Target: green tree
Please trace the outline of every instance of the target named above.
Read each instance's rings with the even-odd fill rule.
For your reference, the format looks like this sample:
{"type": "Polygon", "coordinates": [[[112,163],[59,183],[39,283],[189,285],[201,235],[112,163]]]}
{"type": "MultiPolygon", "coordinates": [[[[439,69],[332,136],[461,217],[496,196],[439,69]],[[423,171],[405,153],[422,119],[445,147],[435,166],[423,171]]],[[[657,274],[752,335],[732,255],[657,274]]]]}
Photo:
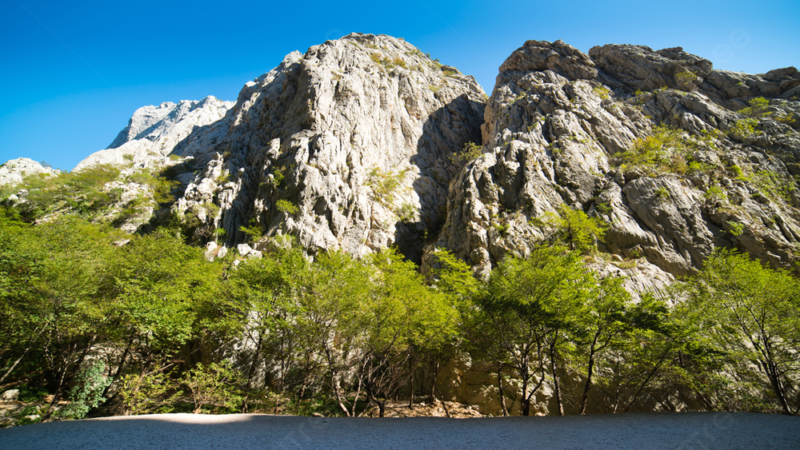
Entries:
{"type": "Polygon", "coordinates": [[[551,239],[567,243],[571,250],[576,250],[584,254],[592,253],[596,248],[596,242],[602,239],[608,226],[600,217],[590,217],[583,211],[573,209],[566,205],[560,205],[558,213],[548,212],[541,218],[532,218],[530,222],[533,226],[553,228],[551,239]]]}
{"type": "Polygon", "coordinates": [[[796,375],[800,369],[800,303],[800,283],[786,271],[770,269],[760,262],[732,251],[718,250],[705,262],[703,270],[687,284],[685,292],[687,313],[697,324],[698,332],[721,352],[727,354],[728,366],[741,376],[746,378],[752,367],[756,367],[769,387],[780,411],[785,414],[796,415],[800,410],[800,406],[797,402],[798,390],[796,375]]]}
{"type": "Polygon", "coordinates": [[[508,257],[491,273],[487,294],[477,299],[481,314],[477,315],[478,325],[473,325],[471,338],[487,356],[501,367],[507,367],[515,371],[522,384],[522,415],[529,415],[531,399],[542,385],[548,373],[553,382],[559,413],[564,414],[560,377],[561,364],[565,355],[571,348],[568,331],[576,326],[575,322],[584,305],[596,294],[597,280],[592,272],[584,268],[581,255],[558,246],[535,249],[527,259],[508,257]]]}
{"type": "Polygon", "coordinates": [[[597,290],[592,294],[580,310],[576,311],[576,317],[571,333],[584,363],[585,371],[585,381],[579,408],[579,414],[585,415],[596,366],[596,361],[604,356],[604,352],[625,338],[631,327],[631,319],[628,311],[631,305],[631,297],[622,285],[622,278],[609,278],[599,281],[597,290]]]}

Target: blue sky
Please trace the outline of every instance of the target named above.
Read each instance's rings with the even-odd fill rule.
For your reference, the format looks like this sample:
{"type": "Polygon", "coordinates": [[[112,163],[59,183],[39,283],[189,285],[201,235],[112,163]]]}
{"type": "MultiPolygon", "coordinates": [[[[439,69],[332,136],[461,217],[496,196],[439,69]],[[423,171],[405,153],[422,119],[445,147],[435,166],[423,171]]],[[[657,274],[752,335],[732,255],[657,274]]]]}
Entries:
{"type": "Polygon", "coordinates": [[[141,0],[136,2],[3,0],[0,6],[0,161],[24,156],[69,170],[91,152],[105,148],[123,127],[134,110],[145,105],[211,96],[234,101],[243,84],[276,66],[285,54],[354,32],[400,36],[441,61],[473,75],[490,94],[500,63],[527,40],[563,40],[585,52],[595,45],[610,43],[644,44],[657,49],[677,46],[713,61],[716,68],[759,73],[800,63],[800,1],[689,1],[658,2],[636,1],[608,2],[554,1],[440,1],[424,0],[330,2],[153,1],[141,0]]]}

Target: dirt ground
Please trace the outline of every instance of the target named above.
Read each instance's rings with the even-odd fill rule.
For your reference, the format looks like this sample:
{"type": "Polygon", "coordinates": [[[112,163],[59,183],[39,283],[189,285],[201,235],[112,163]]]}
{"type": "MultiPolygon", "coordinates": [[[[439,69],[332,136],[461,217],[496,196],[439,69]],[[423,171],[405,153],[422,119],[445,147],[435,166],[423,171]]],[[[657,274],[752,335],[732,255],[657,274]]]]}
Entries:
{"type": "MultiPolygon", "coordinates": [[[[442,406],[442,402],[437,400],[435,403],[418,402],[413,404],[413,407],[409,407],[408,401],[388,401],[384,413],[384,418],[432,417],[448,417],[460,419],[484,417],[478,411],[471,406],[459,403],[446,401],[442,406]]],[[[377,407],[373,405],[366,410],[364,416],[374,418],[379,417],[379,411],[377,407]]]]}
{"type": "Polygon", "coordinates": [[[0,430],[0,449],[88,449],[92,450],[159,449],[324,449],[340,450],[377,449],[594,449],[598,448],[633,449],[800,449],[800,417],[742,413],[649,413],[635,414],[540,417],[479,418],[462,420],[437,417],[401,418],[338,418],[253,415],[206,415],[178,414],[106,418],[30,425],[0,430]]]}

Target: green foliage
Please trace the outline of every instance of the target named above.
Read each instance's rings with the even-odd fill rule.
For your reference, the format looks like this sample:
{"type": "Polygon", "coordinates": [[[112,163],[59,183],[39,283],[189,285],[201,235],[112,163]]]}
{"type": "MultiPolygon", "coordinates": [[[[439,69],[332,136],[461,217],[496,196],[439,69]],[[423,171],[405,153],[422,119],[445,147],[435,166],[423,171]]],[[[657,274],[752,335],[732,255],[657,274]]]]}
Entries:
{"type": "MultiPolygon", "coordinates": [[[[546,385],[553,391],[553,405],[578,414],[586,405],[594,411],[623,412],[645,399],[666,404],[677,392],[702,410],[754,410],[790,413],[798,408],[796,380],[800,321],[797,279],[740,255],[716,252],[696,275],[669,291],[674,308],[663,301],[664,293],[640,294],[636,304],[623,288],[624,277],[603,278],[587,267],[596,241],[602,239],[607,223],[565,206],[556,213],[532,221],[534,225],[548,228],[555,242],[544,248],[532,248],[526,258],[508,255],[481,281],[462,258],[439,248],[429,254],[426,274],[392,250],[355,259],[341,252],[317,252],[312,259],[290,239],[272,239],[260,259],[206,261],[203,249],[188,245],[171,229],[130,236],[72,214],[33,226],[16,209],[0,208],[0,378],[0,384],[19,382],[24,400],[40,402],[46,393],[53,394],[53,406],[65,399],[73,401],[57,415],[46,405],[29,410],[44,418],[81,417],[100,402],[109,381],[128,414],[195,410],[218,413],[235,411],[356,416],[370,404],[382,411],[388,400],[405,393],[413,377],[417,395],[424,379],[426,394],[436,395],[445,375],[436,371],[467,358],[496,377],[499,391],[523,403],[523,412],[532,413],[531,399],[546,385]],[[118,349],[104,355],[108,369],[92,358],[96,347],[118,349]],[[196,353],[202,350],[203,365],[192,366],[196,353]],[[580,383],[560,381],[566,374],[580,383]],[[126,245],[112,245],[124,237],[126,245]]],[[[750,175],[765,195],[789,182],[767,172],[750,175]]],[[[745,225],[730,221],[725,228],[730,235],[741,235],[745,225]]],[[[376,173],[375,186],[397,175],[376,173]]],[[[708,198],[725,195],[721,188],[711,189],[708,198]]],[[[609,206],[597,204],[597,210],[609,214],[609,206]]],[[[630,260],[617,266],[633,269],[630,260]]]]}
{"type": "Polygon", "coordinates": [[[800,407],[792,391],[792,374],[800,370],[800,361],[797,357],[800,345],[800,283],[786,271],[773,271],[758,261],[751,260],[748,256],[725,250],[718,250],[705,263],[703,270],[685,285],[682,294],[687,300],[680,310],[702,339],[717,352],[719,361],[726,372],[733,373],[753,387],[760,390],[763,398],[770,398],[771,407],[785,414],[796,414],[800,407]]]}
{"type": "Polygon", "coordinates": [[[296,214],[300,209],[295,205],[289,201],[284,199],[281,199],[276,202],[276,208],[281,212],[289,216],[296,214]]]}
{"type": "Polygon", "coordinates": [[[539,227],[549,227],[554,229],[553,237],[558,240],[567,243],[572,250],[576,250],[584,254],[592,253],[596,248],[596,242],[602,239],[608,226],[602,219],[595,217],[588,217],[586,213],[580,210],[575,210],[563,204],[559,209],[558,214],[550,212],[545,214],[542,218],[532,218],[529,224],[539,227]]]}
{"type": "Polygon", "coordinates": [[[140,171],[130,175],[129,180],[136,183],[146,185],[150,188],[154,199],[157,204],[162,205],[172,202],[174,198],[171,191],[176,188],[179,183],[174,181],[171,181],[160,175],[147,171],[140,171]]]}
{"type": "Polygon", "coordinates": [[[724,202],[727,201],[727,195],[724,189],[720,187],[716,186],[711,186],[704,194],[704,198],[708,200],[716,201],[720,201],[724,202]]]}
{"type": "Polygon", "coordinates": [[[217,185],[222,185],[230,181],[230,175],[229,171],[223,170],[219,176],[214,180],[217,185]]]}
{"type": "Polygon", "coordinates": [[[467,164],[475,160],[483,154],[483,148],[481,145],[471,142],[467,142],[461,152],[451,154],[449,157],[450,162],[458,168],[462,168],[467,164]]]}
{"type": "Polygon", "coordinates": [[[101,361],[97,361],[78,372],[75,378],[73,387],[68,391],[70,402],[67,406],[58,411],[58,415],[63,418],[72,419],[83,419],[90,410],[97,407],[106,400],[103,396],[104,389],[113,381],[104,375],[106,367],[105,363],[101,361]]]}
{"type": "Polygon", "coordinates": [[[211,201],[207,201],[200,206],[205,210],[207,217],[214,218],[218,217],[220,209],[220,207],[211,201]]]}
{"type": "Polygon", "coordinates": [[[256,218],[251,218],[248,226],[241,225],[240,230],[248,237],[251,242],[256,242],[263,237],[263,233],[261,229],[261,225],[254,219],[256,218]]]}
{"type": "Polygon", "coordinates": [[[163,405],[168,405],[174,402],[182,393],[181,391],[176,391],[177,386],[165,372],[154,372],[141,376],[134,374],[127,375],[122,378],[119,390],[120,395],[127,414],[132,415],[141,415],[155,412],[163,405]]]}
{"type": "Polygon", "coordinates": [[[184,385],[188,388],[192,398],[195,413],[200,413],[204,406],[213,406],[221,408],[237,408],[241,403],[243,398],[238,391],[238,373],[232,369],[229,363],[212,363],[206,366],[199,366],[188,371],[182,380],[184,385]]]}
{"type": "Polygon", "coordinates": [[[402,222],[408,222],[412,221],[415,217],[417,213],[417,210],[412,203],[404,203],[394,211],[398,218],[402,222]]]}
{"type": "Polygon", "coordinates": [[[610,98],[611,90],[604,86],[600,85],[593,87],[592,91],[602,99],[605,100],[610,98]]]}
{"type": "Polygon", "coordinates": [[[367,180],[365,184],[372,189],[373,198],[386,206],[393,203],[398,190],[402,187],[407,170],[383,172],[377,167],[370,171],[367,180]]]}
{"type": "Polygon", "coordinates": [[[398,57],[393,59],[388,57],[384,58],[381,58],[381,54],[374,52],[369,55],[373,62],[381,65],[388,70],[396,66],[407,68],[407,65],[404,59],[398,57]]]}
{"type": "Polygon", "coordinates": [[[752,136],[758,136],[762,132],[755,130],[759,123],[758,119],[752,118],[743,119],[737,120],[729,131],[729,134],[737,139],[742,140],[746,139],[752,136]]]}
{"type": "Polygon", "coordinates": [[[795,118],[793,113],[788,113],[790,114],[782,114],[774,118],[778,121],[789,125],[790,125],[796,122],[797,119],[795,118]]]}
{"type": "Polygon", "coordinates": [[[755,186],[771,200],[776,201],[780,199],[791,202],[791,192],[795,189],[793,180],[786,180],[778,174],[771,171],[764,170],[756,173],[752,176],[752,180],[755,186]]]}
{"type": "Polygon", "coordinates": [[[749,101],[748,103],[750,106],[737,111],[741,114],[747,116],[751,118],[758,119],[766,116],[772,114],[767,111],[769,107],[769,100],[762,97],[758,97],[749,101]]]}
{"type": "Polygon", "coordinates": [[[279,187],[283,181],[285,177],[283,173],[280,169],[275,169],[273,173],[274,187],[279,187]]]}
{"type": "Polygon", "coordinates": [[[736,178],[742,180],[746,179],[746,178],[741,168],[737,165],[733,165],[728,169],[734,174],[736,178]]]}
{"type": "Polygon", "coordinates": [[[655,191],[655,193],[659,198],[663,200],[667,200],[670,198],[670,194],[668,190],[664,187],[662,186],[655,191]]]}
{"type": "Polygon", "coordinates": [[[743,234],[744,230],[744,224],[736,222],[728,221],[726,222],[729,227],[727,231],[732,235],[734,236],[738,236],[743,234]]]}
{"type": "Polygon", "coordinates": [[[685,87],[695,82],[698,78],[696,74],[690,71],[684,71],[675,75],[676,80],[680,86],[685,87]]]}
{"type": "Polygon", "coordinates": [[[121,173],[118,167],[107,165],[98,165],[76,172],[65,172],[55,176],[38,175],[28,177],[16,188],[29,190],[25,202],[18,204],[17,208],[25,219],[31,221],[58,210],[65,209],[71,210],[86,217],[92,216],[107,209],[120,199],[114,195],[118,192],[109,192],[106,188],[106,184],[117,179],[121,173]]]}
{"type": "MultiPolygon", "coordinates": [[[[685,136],[681,130],[671,128],[667,126],[658,126],[653,129],[652,135],[635,140],[631,148],[626,152],[615,155],[614,159],[617,165],[624,165],[640,168],[652,175],[664,173],[685,173],[691,169],[687,164],[690,158],[690,154],[699,148],[697,140],[685,136]]],[[[700,140],[712,145],[711,136],[700,140]]],[[[700,169],[704,166],[694,166],[693,170],[700,169]]]]}
{"type": "Polygon", "coordinates": [[[507,224],[499,223],[501,222],[497,222],[493,224],[492,223],[492,228],[494,228],[502,237],[506,237],[507,236],[509,231],[510,231],[510,225],[506,223],[507,224]]]}

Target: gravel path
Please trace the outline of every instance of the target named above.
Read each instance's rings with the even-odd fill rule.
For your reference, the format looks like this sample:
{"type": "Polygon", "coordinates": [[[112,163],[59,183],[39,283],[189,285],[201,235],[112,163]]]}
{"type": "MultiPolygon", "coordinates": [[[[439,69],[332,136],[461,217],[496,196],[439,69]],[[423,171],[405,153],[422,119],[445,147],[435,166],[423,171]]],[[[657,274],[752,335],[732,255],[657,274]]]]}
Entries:
{"type": "Polygon", "coordinates": [[[555,417],[456,419],[429,418],[381,419],[316,418],[256,415],[234,415],[220,416],[181,414],[109,418],[39,424],[0,430],[0,449],[87,449],[91,450],[156,449],[434,449],[587,449],[602,448],[627,449],[800,449],[800,417],[737,413],[705,413],[665,414],[652,413],[555,417]]]}

